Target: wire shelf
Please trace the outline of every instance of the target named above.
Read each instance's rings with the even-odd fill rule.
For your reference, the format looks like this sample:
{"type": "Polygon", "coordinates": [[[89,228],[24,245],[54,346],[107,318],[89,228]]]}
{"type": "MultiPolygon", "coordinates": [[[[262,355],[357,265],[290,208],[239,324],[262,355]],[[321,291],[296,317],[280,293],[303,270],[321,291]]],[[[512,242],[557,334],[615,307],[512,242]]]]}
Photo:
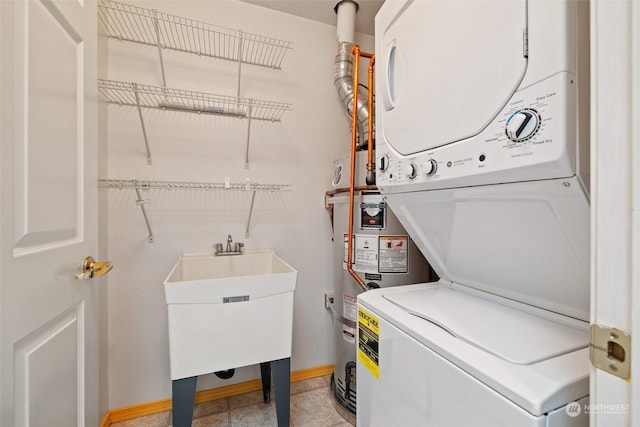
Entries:
{"type": "Polygon", "coordinates": [[[291,42],[218,26],[127,4],[108,0],[102,0],[99,5],[99,17],[107,29],[108,37],[183,52],[234,61],[276,69],[280,69],[286,52],[293,47],[291,42]]]}
{"type": "Polygon", "coordinates": [[[276,102],[241,98],[191,91],[152,86],[135,83],[98,79],[98,89],[100,93],[107,102],[121,105],[182,111],[240,117],[250,117],[257,120],[280,121],[285,112],[291,111],[291,104],[276,102]]]}
{"type": "Polygon", "coordinates": [[[290,191],[291,184],[266,184],[252,183],[248,180],[243,183],[231,183],[229,178],[225,178],[225,183],[199,182],[177,181],[157,181],[135,180],[103,179],[98,179],[98,188],[115,189],[133,189],[136,193],[136,203],[140,208],[148,233],[148,242],[153,243],[155,239],[145,204],[149,204],[149,200],[142,197],[141,190],[149,190],[153,189],[166,190],[206,190],[239,191],[251,193],[251,198],[248,216],[246,224],[245,237],[249,237],[249,233],[255,202],[256,192],[271,192],[290,191]]]}
{"type": "Polygon", "coordinates": [[[98,188],[125,189],[135,189],[148,190],[152,189],[171,190],[204,190],[259,191],[273,192],[284,191],[290,191],[291,184],[264,184],[247,182],[243,183],[236,183],[226,182],[222,183],[202,182],[172,181],[156,181],[134,180],[104,179],[98,180],[98,188]]]}

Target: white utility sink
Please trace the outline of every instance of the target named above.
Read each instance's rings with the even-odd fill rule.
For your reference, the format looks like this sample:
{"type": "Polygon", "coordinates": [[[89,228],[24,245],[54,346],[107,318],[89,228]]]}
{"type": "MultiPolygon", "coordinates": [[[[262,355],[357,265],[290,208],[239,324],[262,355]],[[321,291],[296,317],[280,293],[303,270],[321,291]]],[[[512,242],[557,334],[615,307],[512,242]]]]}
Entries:
{"type": "Polygon", "coordinates": [[[269,249],[256,250],[246,250],[243,255],[217,256],[212,253],[186,253],[181,255],[164,283],[165,296],[168,312],[171,376],[173,380],[290,357],[292,332],[293,298],[297,276],[297,272],[269,249]]]}

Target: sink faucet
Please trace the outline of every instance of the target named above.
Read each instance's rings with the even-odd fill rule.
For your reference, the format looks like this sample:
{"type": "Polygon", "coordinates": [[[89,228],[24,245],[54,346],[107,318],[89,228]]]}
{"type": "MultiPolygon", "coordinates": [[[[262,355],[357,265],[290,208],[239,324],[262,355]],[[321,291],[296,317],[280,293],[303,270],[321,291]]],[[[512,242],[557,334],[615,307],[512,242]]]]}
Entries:
{"type": "Polygon", "coordinates": [[[226,248],[226,252],[231,252],[232,250],[231,251],[232,236],[230,235],[228,235],[226,248]]]}
{"type": "Polygon", "coordinates": [[[223,243],[217,243],[214,245],[215,251],[215,255],[239,255],[243,254],[244,243],[238,242],[234,243],[231,235],[228,235],[226,247],[226,250],[223,250],[223,243]],[[233,242],[233,247],[231,246],[233,242]]]}

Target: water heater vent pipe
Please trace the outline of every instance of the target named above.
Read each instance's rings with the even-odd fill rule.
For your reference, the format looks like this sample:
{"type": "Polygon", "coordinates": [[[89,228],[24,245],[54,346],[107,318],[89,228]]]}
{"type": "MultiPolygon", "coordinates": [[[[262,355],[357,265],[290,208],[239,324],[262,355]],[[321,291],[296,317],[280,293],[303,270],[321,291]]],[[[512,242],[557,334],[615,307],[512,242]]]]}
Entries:
{"type": "MultiPolygon", "coordinates": [[[[336,5],[334,9],[337,15],[337,37],[338,51],[335,60],[335,65],[334,86],[349,118],[353,118],[353,99],[355,91],[353,83],[353,70],[352,47],[355,41],[355,19],[358,7],[358,4],[352,0],[342,0],[336,5]]],[[[356,111],[358,131],[360,146],[363,146],[369,139],[368,123],[369,119],[369,110],[366,101],[367,95],[364,89],[359,86],[358,91],[360,95],[356,107],[356,111]]]]}

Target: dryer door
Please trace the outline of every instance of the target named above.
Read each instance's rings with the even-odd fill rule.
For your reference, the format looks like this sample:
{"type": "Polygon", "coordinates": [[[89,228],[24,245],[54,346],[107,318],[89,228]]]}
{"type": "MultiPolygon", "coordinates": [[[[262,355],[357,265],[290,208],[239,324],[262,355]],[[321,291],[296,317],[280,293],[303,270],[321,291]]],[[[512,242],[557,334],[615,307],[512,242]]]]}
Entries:
{"type": "Polygon", "coordinates": [[[479,133],[492,121],[517,89],[525,74],[527,62],[523,37],[527,30],[527,4],[525,0],[491,1],[409,0],[402,2],[387,0],[376,17],[376,85],[378,97],[377,110],[378,129],[389,144],[402,155],[409,155],[470,137],[479,133]]]}

